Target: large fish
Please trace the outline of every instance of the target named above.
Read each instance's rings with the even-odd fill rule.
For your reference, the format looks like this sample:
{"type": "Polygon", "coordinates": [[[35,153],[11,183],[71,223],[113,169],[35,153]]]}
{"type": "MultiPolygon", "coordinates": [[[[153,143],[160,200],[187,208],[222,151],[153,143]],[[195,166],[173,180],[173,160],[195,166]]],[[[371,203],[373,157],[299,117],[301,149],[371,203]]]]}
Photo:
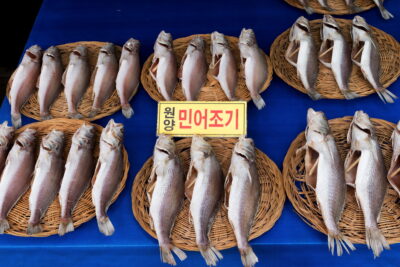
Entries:
{"type": "Polygon", "coordinates": [[[83,118],[83,115],[78,112],[77,108],[80,101],[86,91],[89,84],[90,74],[89,66],[88,61],[88,51],[86,47],[81,45],[75,48],[70,54],[69,59],[69,63],[63,75],[62,80],[63,85],[68,107],[68,115],[70,118],[74,118],[78,119],[83,118]]]}
{"type": "Polygon", "coordinates": [[[222,259],[222,254],[211,245],[208,235],[221,202],[223,194],[223,189],[224,183],[220,166],[211,146],[200,136],[196,135],[192,137],[191,153],[191,161],[185,185],[185,193],[190,202],[190,214],[194,226],[196,237],[196,243],[208,266],[215,266],[219,259],[222,259]]]}
{"type": "Polygon", "coordinates": [[[233,229],[243,265],[246,267],[252,267],[259,261],[248,242],[250,231],[253,224],[256,213],[258,209],[260,193],[260,184],[256,164],[256,157],[254,144],[252,139],[248,138],[240,137],[233,150],[230,167],[225,182],[225,204],[228,210],[228,219],[233,229]]]}
{"type": "Polygon", "coordinates": [[[386,8],[384,8],[383,4],[383,0],[373,0],[374,2],[377,6],[378,7],[383,18],[387,20],[393,18],[394,18],[394,14],[393,16],[386,8]]]}
{"type": "Polygon", "coordinates": [[[4,121],[0,126],[0,176],[3,171],[6,161],[6,160],[14,135],[15,128],[12,126],[8,126],[8,122],[4,121]]]}
{"type": "Polygon", "coordinates": [[[40,116],[42,120],[52,119],[49,109],[58,96],[61,90],[61,83],[62,79],[63,71],[59,50],[55,47],[51,46],[44,52],[41,71],[38,82],[38,99],[40,110],[40,116]]]}
{"type": "Polygon", "coordinates": [[[363,213],[366,232],[366,241],[368,248],[372,249],[374,257],[378,257],[384,248],[389,250],[389,246],[378,225],[381,210],[386,193],[387,187],[386,171],[383,156],[376,136],[374,127],[370,120],[368,115],[362,111],[357,111],[354,116],[347,137],[347,142],[352,145],[346,158],[345,165],[345,175],[347,184],[351,186],[355,187],[355,193],[357,201],[363,213]]]}
{"type": "Polygon", "coordinates": [[[73,210],[81,197],[87,188],[93,175],[94,157],[93,159],[94,137],[94,127],[91,125],[83,124],[74,134],[72,138],[72,143],[70,148],[60,189],[59,198],[61,209],[61,216],[58,234],[63,235],[74,230],[72,215],[73,210]]]}
{"type": "Polygon", "coordinates": [[[349,248],[352,250],[356,249],[353,245],[341,232],[338,225],[340,219],[345,205],[346,189],[346,182],[344,172],[343,163],[339,153],[333,136],[327,121],[323,112],[317,112],[310,108],[307,115],[306,144],[298,152],[306,150],[305,161],[305,180],[307,184],[315,190],[318,205],[328,232],[328,246],[333,255],[335,251],[335,242],[336,244],[336,252],[340,257],[343,253],[343,248],[349,253],[349,248]]]}
{"type": "Polygon", "coordinates": [[[291,28],[289,36],[289,40],[290,42],[285,54],[286,60],[297,69],[297,74],[308,94],[313,100],[319,100],[322,96],[316,91],[315,87],[319,69],[316,46],[311,33],[309,22],[304,16],[298,18],[291,28]]]}
{"type": "Polygon", "coordinates": [[[154,55],[152,60],[152,64],[150,68],[150,74],[156,83],[159,93],[163,96],[164,100],[169,101],[173,100],[173,94],[178,81],[177,76],[177,64],[175,54],[173,48],[172,37],[170,33],[166,33],[165,31],[161,31],[154,45],[154,55]]]}
{"type": "Polygon", "coordinates": [[[377,43],[374,38],[370,28],[365,19],[360,16],[355,16],[353,20],[352,27],[353,48],[352,51],[352,59],[355,64],[360,67],[362,73],[365,78],[371,85],[376,91],[379,96],[383,102],[393,103],[395,98],[397,98],[393,93],[388,90],[384,88],[380,82],[380,63],[379,48],[377,43]]]}
{"type": "Polygon", "coordinates": [[[173,265],[177,265],[171,251],[172,250],[178,257],[182,261],[186,259],[186,255],[183,251],[176,247],[171,242],[170,235],[174,225],[175,220],[181,208],[184,198],[184,177],[179,157],[176,153],[175,148],[175,144],[171,137],[161,135],[156,142],[153,157],[153,166],[151,174],[149,178],[149,183],[148,196],[150,204],[149,210],[151,219],[152,226],[156,233],[159,244],[162,262],[173,265]]]}
{"type": "Polygon", "coordinates": [[[16,204],[23,194],[26,192],[30,185],[35,163],[35,150],[36,130],[28,128],[18,136],[11,150],[8,154],[5,167],[1,176],[0,187],[0,235],[10,228],[9,224],[7,220],[7,216],[10,211],[16,204]]]}
{"type": "Polygon", "coordinates": [[[42,231],[40,224],[41,219],[44,217],[48,208],[58,194],[64,170],[64,161],[62,158],[64,143],[64,134],[62,131],[52,130],[49,134],[42,139],[39,155],[35,167],[33,181],[29,198],[29,202],[30,216],[28,224],[27,233],[31,235],[42,231]]]}
{"type": "Polygon", "coordinates": [[[310,15],[314,13],[313,7],[312,9],[309,4],[309,0],[298,0],[300,4],[304,7],[305,11],[310,15]]]}
{"type": "Polygon", "coordinates": [[[393,155],[392,153],[391,165],[387,176],[388,180],[392,186],[400,196],[400,121],[399,121],[395,129],[394,129],[391,137],[392,141],[393,155]]]}
{"type": "Polygon", "coordinates": [[[15,72],[15,74],[11,86],[9,94],[9,101],[11,105],[11,111],[12,123],[15,128],[20,128],[22,123],[20,111],[21,108],[29,98],[34,91],[40,72],[41,65],[42,49],[38,45],[34,45],[27,49],[20,64],[15,72]]]}
{"type": "Polygon", "coordinates": [[[92,197],[93,203],[96,209],[96,215],[98,226],[100,231],[107,236],[114,234],[114,228],[107,214],[107,211],[111,203],[112,198],[114,195],[123,176],[123,153],[122,149],[123,137],[123,125],[119,123],[115,123],[113,119],[111,119],[103,130],[100,139],[100,148],[99,157],[93,178],[94,182],[92,192],[92,197]]]}
{"type": "Polygon", "coordinates": [[[116,80],[116,86],[117,92],[121,102],[122,110],[123,115],[127,118],[129,118],[133,115],[134,111],[129,103],[133,96],[136,92],[138,88],[139,84],[140,76],[140,61],[139,57],[140,43],[139,41],[132,38],[130,38],[123,46],[121,55],[119,63],[119,69],[116,80]]]}

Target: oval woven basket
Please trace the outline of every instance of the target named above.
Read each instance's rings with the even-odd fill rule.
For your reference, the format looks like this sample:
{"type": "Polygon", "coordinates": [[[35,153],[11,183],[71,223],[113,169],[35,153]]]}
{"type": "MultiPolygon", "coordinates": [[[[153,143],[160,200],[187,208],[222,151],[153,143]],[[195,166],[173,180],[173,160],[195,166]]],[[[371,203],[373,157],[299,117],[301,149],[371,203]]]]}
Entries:
{"type": "MultiPolygon", "coordinates": [[[[280,171],[272,160],[259,150],[257,150],[257,166],[261,184],[261,194],[259,208],[250,235],[249,239],[253,239],[261,235],[271,229],[280,216],[282,211],[285,198],[285,194],[280,171]]],[[[146,193],[147,181],[150,175],[153,163],[152,157],[146,161],[146,162],[135,178],[132,190],[132,202],[133,214],[143,229],[153,237],[156,238],[155,231],[150,227],[149,220],[149,204],[146,193]]],[[[183,207],[176,220],[171,237],[173,244],[182,249],[196,251],[198,251],[195,241],[195,235],[193,225],[188,221],[189,205],[189,201],[185,199],[183,207]]],[[[209,235],[212,245],[219,250],[230,248],[236,246],[236,242],[234,234],[227,217],[227,210],[223,204],[217,213],[209,235]]],[[[220,139],[210,139],[209,141],[221,165],[224,175],[226,175],[230,164],[232,150],[237,140],[232,138],[228,139],[218,138],[220,139]]],[[[186,175],[190,162],[190,152],[191,138],[185,138],[175,143],[181,159],[184,172],[186,175]]]]}
{"type": "MultiPolygon", "coordinates": [[[[26,233],[30,213],[29,208],[29,200],[30,188],[20,199],[10,212],[7,218],[10,224],[10,229],[5,232],[8,234],[26,237],[30,236],[37,237],[44,237],[57,234],[61,215],[58,195],[51,205],[42,221],[41,225],[43,232],[31,236],[26,233]]],[[[41,140],[48,132],[54,129],[63,131],[65,135],[65,141],[63,157],[66,161],[68,154],[72,137],[75,131],[85,122],[81,120],[69,119],[54,119],[35,123],[26,125],[16,131],[16,136],[27,128],[31,128],[37,130],[36,153],[38,157],[41,140]]],[[[91,194],[92,186],[91,183],[77,204],[73,212],[73,222],[75,228],[95,217],[95,208],[92,203],[92,199],[91,194]]],[[[113,197],[112,203],[115,201],[125,186],[128,175],[129,166],[128,155],[124,147],[123,152],[124,174],[116,193],[113,197]]],[[[96,139],[94,153],[95,160],[97,161],[99,154],[99,138],[103,128],[95,124],[90,124],[94,126],[96,130],[95,137],[96,139]]]]}
{"type": "MultiPolygon", "coordinates": [[[[82,98],[77,110],[84,116],[83,120],[93,121],[110,115],[118,111],[121,107],[119,98],[115,89],[109,100],[106,100],[99,113],[94,117],[90,118],[88,117],[93,103],[93,91],[92,84],[90,84],[82,98]]],[[[106,42],[88,41],[83,41],[81,42],[69,43],[55,46],[60,50],[61,59],[64,71],[67,66],[69,61],[69,55],[72,50],[79,45],[85,45],[88,49],[88,61],[90,68],[90,74],[92,74],[97,62],[98,53],[100,49],[106,42]]],[[[26,116],[40,121],[39,107],[37,89],[35,91],[21,109],[21,113],[26,116]]],[[[51,107],[50,112],[53,118],[68,118],[68,113],[67,102],[63,88],[60,94],[51,107]]],[[[10,86],[13,80],[15,71],[8,81],[6,92],[8,97],[9,97],[10,86]]],[[[116,57],[119,58],[121,53],[121,46],[115,46],[116,57]]]]}
{"type": "MultiPolygon", "coordinates": [[[[238,74],[238,83],[236,91],[236,96],[241,100],[249,101],[251,98],[245,83],[244,74],[241,67],[240,60],[240,52],[238,46],[238,38],[231,36],[225,36],[229,44],[235,58],[238,74]]],[[[222,89],[218,81],[208,74],[206,83],[202,88],[197,99],[200,101],[229,101],[222,89]]],[[[204,38],[206,42],[206,47],[205,51],[208,65],[211,61],[210,43],[211,44],[210,34],[200,34],[196,35],[192,35],[187,37],[179,38],[173,41],[174,51],[179,65],[189,43],[195,36],[200,36],[204,38]]],[[[149,70],[151,66],[154,53],[145,61],[142,69],[141,78],[141,82],[144,88],[155,101],[163,101],[164,99],[158,91],[156,83],[151,76],[149,70]]],[[[268,77],[261,92],[264,92],[270,84],[273,74],[273,70],[271,62],[268,56],[263,52],[267,60],[268,72],[268,77]]],[[[180,81],[178,83],[173,95],[173,100],[185,101],[180,81]]]]}
{"type": "MultiPolygon", "coordinates": [[[[319,4],[317,0],[309,0],[310,7],[312,7],[314,11],[314,13],[322,14],[341,15],[353,14],[358,13],[369,10],[370,9],[377,6],[372,2],[374,1],[370,0],[355,0],[354,2],[354,6],[359,8],[360,10],[358,12],[354,12],[347,7],[344,0],[334,1],[328,1],[331,8],[335,10],[329,11],[325,9],[319,4]]],[[[298,0],[283,0],[290,5],[300,9],[304,9],[304,8],[300,3],[298,0]]]]}
{"type": "MultiPolygon", "coordinates": [[[[283,173],[285,190],[288,197],[296,211],[305,222],[313,228],[327,235],[327,232],[321,214],[316,202],[315,190],[306,185],[304,176],[305,174],[304,153],[296,154],[296,150],[304,145],[306,141],[304,131],[293,141],[286,155],[283,166],[283,173]]],[[[342,231],[349,239],[353,243],[365,244],[365,231],[363,214],[356,201],[354,189],[348,186],[347,191],[345,208],[340,222],[339,227],[342,231]]],[[[389,243],[391,244],[400,242],[400,206],[397,193],[389,186],[383,205],[379,227],[389,243]]],[[[372,119],[384,158],[386,168],[389,168],[392,155],[391,135],[395,125],[389,122],[378,119],[372,119]]],[[[349,150],[349,146],[346,141],[347,133],[352,117],[336,118],[329,121],[330,126],[338,147],[339,152],[344,162],[344,160],[349,150]]]]}
{"type": "MultiPolygon", "coordinates": [[[[374,36],[379,46],[381,65],[380,81],[385,88],[389,87],[392,83],[396,81],[400,74],[400,46],[394,37],[376,28],[371,27],[374,36]]],[[[275,73],[284,81],[289,85],[304,93],[307,92],[297,75],[297,71],[295,67],[289,64],[285,58],[285,53],[289,44],[289,39],[288,39],[290,28],[276,38],[271,47],[271,58],[274,68],[275,73]]],[[[332,99],[345,99],[337,85],[334,77],[332,71],[320,63],[319,66],[319,73],[317,78],[316,87],[317,91],[325,98],[332,99]]],[[[352,91],[356,92],[363,97],[375,93],[373,88],[363,76],[360,68],[353,64],[352,73],[350,78],[349,87],[352,91]]],[[[321,42],[319,35],[322,20],[312,20],[310,23],[312,33],[319,52],[321,42]]],[[[350,45],[351,41],[350,32],[352,21],[343,19],[335,19],[343,30],[344,35],[350,45]]]]}

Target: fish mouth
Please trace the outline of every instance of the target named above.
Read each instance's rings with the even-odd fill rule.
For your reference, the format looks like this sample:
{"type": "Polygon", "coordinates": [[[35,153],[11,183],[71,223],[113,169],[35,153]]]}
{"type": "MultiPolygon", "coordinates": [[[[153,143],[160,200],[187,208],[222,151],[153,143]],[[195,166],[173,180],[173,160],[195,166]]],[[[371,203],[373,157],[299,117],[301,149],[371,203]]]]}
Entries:
{"type": "Polygon", "coordinates": [[[28,56],[32,59],[34,60],[37,59],[37,55],[36,55],[33,53],[29,51],[26,52],[27,56],[28,56]]]}
{"type": "Polygon", "coordinates": [[[105,53],[103,54],[109,55],[110,53],[106,50],[102,49],[101,48],[100,53],[105,53]]]}
{"type": "Polygon", "coordinates": [[[51,54],[46,54],[46,56],[51,58],[54,59],[55,59],[55,56],[51,54]]]}
{"type": "Polygon", "coordinates": [[[353,25],[354,27],[363,31],[368,32],[370,31],[365,27],[360,25],[354,24],[353,25]]]}
{"type": "Polygon", "coordinates": [[[79,52],[80,51],[75,50],[72,52],[74,55],[81,56],[83,55],[79,52]]]}
{"type": "Polygon", "coordinates": [[[340,29],[337,25],[326,22],[327,23],[323,23],[323,25],[329,28],[334,29],[337,31],[340,31],[340,29]]]}
{"type": "Polygon", "coordinates": [[[356,128],[370,136],[372,135],[372,133],[370,129],[361,127],[361,126],[356,123],[354,125],[356,128]]]}
{"type": "Polygon", "coordinates": [[[127,51],[132,52],[133,50],[134,49],[130,46],[124,46],[124,47],[127,51]]]}
{"type": "Polygon", "coordinates": [[[170,49],[170,45],[166,43],[162,42],[159,41],[158,43],[159,45],[164,47],[168,49],[170,49]]]}
{"type": "Polygon", "coordinates": [[[170,155],[170,152],[166,149],[158,147],[155,148],[158,150],[158,151],[168,155],[170,155]]]}
{"type": "Polygon", "coordinates": [[[296,25],[298,28],[307,33],[310,33],[310,29],[305,25],[298,22],[297,21],[296,25]]]}

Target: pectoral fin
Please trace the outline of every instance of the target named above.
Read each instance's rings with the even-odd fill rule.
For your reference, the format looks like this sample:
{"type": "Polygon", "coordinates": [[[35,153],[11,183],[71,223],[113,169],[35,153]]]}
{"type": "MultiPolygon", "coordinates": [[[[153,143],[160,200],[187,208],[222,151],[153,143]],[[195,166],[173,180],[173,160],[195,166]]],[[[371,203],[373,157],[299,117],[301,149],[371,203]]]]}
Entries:
{"type": "Polygon", "coordinates": [[[309,145],[308,145],[306,149],[305,162],[305,167],[306,171],[305,178],[306,183],[314,189],[316,188],[318,171],[319,156],[319,152],[317,151],[309,145]]]}
{"type": "Polygon", "coordinates": [[[91,74],[90,84],[92,84],[93,86],[96,75],[98,67],[96,66],[94,70],[93,71],[92,76],[91,74]]]}
{"type": "Polygon", "coordinates": [[[68,71],[69,65],[68,65],[63,73],[62,78],[62,85],[65,86],[66,82],[66,76],[68,71]]]}
{"type": "Polygon", "coordinates": [[[191,161],[189,169],[185,183],[185,195],[188,199],[190,201],[192,197],[194,188],[198,173],[196,169],[193,165],[193,161],[191,161]]]}
{"type": "Polygon", "coordinates": [[[293,42],[290,42],[288,47],[285,53],[285,57],[288,62],[295,67],[297,66],[297,62],[298,54],[300,46],[295,41],[291,41],[293,42]]]}
{"type": "Polygon", "coordinates": [[[95,169],[94,174],[92,178],[92,182],[91,180],[92,185],[94,185],[96,179],[101,166],[101,162],[100,158],[97,162],[95,169]]]}
{"type": "Polygon", "coordinates": [[[156,81],[156,78],[159,61],[159,58],[153,58],[153,61],[151,66],[150,67],[149,72],[152,78],[156,81]]]}
{"type": "Polygon", "coordinates": [[[181,79],[182,79],[183,72],[183,68],[185,61],[187,57],[187,55],[185,54],[182,59],[181,62],[178,72],[178,78],[181,79]]]}
{"type": "Polygon", "coordinates": [[[319,54],[319,61],[325,66],[329,68],[331,68],[332,54],[333,49],[333,45],[332,41],[328,40],[326,40],[322,42],[319,54]]]}
{"type": "Polygon", "coordinates": [[[231,170],[229,170],[225,179],[225,183],[224,185],[225,191],[224,200],[224,204],[227,209],[229,208],[229,199],[230,191],[232,183],[232,175],[231,170]]]}
{"type": "Polygon", "coordinates": [[[345,176],[346,184],[351,185],[349,186],[355,187],[355,183],[357,174],[357,170],[358,166],[361,156],[361,151],[355,150],[350,150],[348,154],[347,155],[345,162],[345,176]]]}
{"type": "Polygon", "coordinates": [[[361,58],[364,47],[364,43],[359,42],[359,43],[353,45],[353,47],[351,55],[352,60],[356,65],[360,66],[361,64],[361,58]]]}
{"type": "Polygon", "coordinates": [[[146,187],[147,195],[149,203],[151,203],[151,199],[156,183],[157,178],[156,171],[157,166],[153,165],[152,170],[148,179],[148,183],[146,187]]]}
{"type": "Polygon", "coordinates": [[[219,56],[214,56],[213,58],[213,62],[211,63],[209,68],[210,72],[211,75],[216,79],[219,74],[219,71],[221,59],[223,57],[219,56]],[[216,58],[216,63],[215,61],[216,58]]]}
{"type": "Polygon", "coordinates": [[[400,155],[396,155],[392,160],[391,166],[389,170],[388,175],[387,177],[389,182],[399,195],[400,195],[400,155]]]}

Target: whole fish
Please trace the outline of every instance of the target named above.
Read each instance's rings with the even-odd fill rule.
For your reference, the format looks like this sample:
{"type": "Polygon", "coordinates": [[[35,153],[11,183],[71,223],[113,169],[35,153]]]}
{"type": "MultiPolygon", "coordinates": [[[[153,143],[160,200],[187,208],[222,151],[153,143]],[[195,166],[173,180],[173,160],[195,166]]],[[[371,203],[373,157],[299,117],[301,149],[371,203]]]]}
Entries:
{"type": "Polygon", "coordinates": [[[393,18],[394,18],[394,14],[393,16],[386,8],[384,8],[383,4],[383,0],[373,0],[375,4],[376,4],[380,11],[382,17],[387,20],[393,18]]]}
{"type": "Polygon", "coordinates": [[[199,94],[202,88],[206,81],[208,68],[205,53],[205,42],[203,38],[199,36],[195,36],[190,42],[182,59],[180,68],[178,73],[178,77],[182,80],[182,87],[183,93],[187,101],[196,101],[199,94]]]}
{"type": "Polygon", "coordinates": [[[191,160],[189,170],[185,184],[185,195],[190,201],[190,215],[192,219],[196,236],[196,243],[200,251],[208,266],[215,266],[219,259],[223,259],[221,253],[211,246],[208,234],[210,231],[216,214],[222,200],[224,183],[220,166],[211,146],[200,136],[194,135],[192,138],[191,152],[190,150],[191,160]]]}
{"type": "Polygon", "coordinates": [[[77,108],[80,101],[86,91],[89,84],[89,76],[88,51],[86,47],[81,45],[75,48],[70,54],[69,59],[69,63],[63,75],[62,80],[63,85],[68,107],[68,115],[70,118],[74,118],[78,119],[83,118],[83,115],[78,112],[77,108]]]}
{"type": "Polygon", "coordinates": [[[92,177],[93,173],[94,160],[93,156],[94,140],[94,127],[91,125],[83,124],[74,134],[72,138],[72,143],[70,148],[60,189],[59,198],[61,209],[61,216],[58,234],[63,235],[74,230],[72,218],[72,213],[76,205],[88,186],[92,177]]]}
{"type": "Polygon", "coordinates": [[[0,181],[0,235],[10,228],[9,224],[7,220],[7,216],[10,211],[16,204],[21,197],[27,190],[31,183],[32,174],[34,170],[35,160],[35,151],[36,130],[28,128],[18,136],[12,148],[7,157],[6,163],[0,181]]]}
{"type": "Polygon", "coordinates": [[[346,181],[348,185],[355,187],[355,194],[358,203],[363,212],[366,232],[366,241],[368,248],[372,249],[374,257],[378,257],[384,248],[389,250],[389,245],[379,229],[378,224],[381,210],[386,193],[387,187],[386,171],[383,156],[376,136],[374,127],[371,122],[368,115],[362,111],[357,111],[351,123],[347,137],[347,142],[352,145],[346,158],[345,165],[345,171],[346,181]]]}
{"type": "Polygon", "coordinates": [[[9,94],[9,101],[11,105],[11,111],[12,123],[15,128],[20,128],[22,123],[20,111],[21,108],[29,98],[34,91],[40,72],[42,52],[41,46],[34,45],[26,50],[22,60],[15,73],[11,86],[9,94]]]}
{"type": "Polygon", "coordinates": [[[391,137],[392,141],[393,154],[392,155],[391,165],[387,176],[389,182],[399,195],[400,197],[400,120],[395,129],[394,129],[391,137]]]}
{"type": "Polygon", "coordinates": [[[215,31],[211,35],[211,45],[212,61],[210,65],[210,68],[215,79],[218,80],[225,94],[229,100],[237,100],[235,93],[237,87],[237,83],[238,77],[235,59],[231,50],[228,42],[225,38],[223,34],[215,31]]]}
{"type": "Polygon", "coordinates": [[[7,156],[10,148],[10,145],[14,136],[14,134],[15,128],[12,126],[8,126],[8,122],[4,121],[0,126],[0,176],[3,171],[6,161],[7,156]]]}
{"type": "Polygon", "coordinates": [[[246,85],[250,93],[250,95],[254,103],[259,110],[265,107],[265,103],[260,94],[260,90],[261,91],[268,77],[268,72],[266,59],[261,50],[258,46],[254,32],[252,29],[247,29],[243,28],[240,35],[239,40],[239,45],[241,61],[244,72],[246,85]]]}
{"type": "Polygon", "coordinates": [[[260,184],[256,164],[256,157],[254,143],[252,139],[248,138],[240,137],[233,150],[230,167],[225,182],[225,204],[228,210],[228,218],[235,235],[242,262],[245,267],[252,267],[259,261],[248,242],[248,238],[258,209],[260,194],[260,184]]]}
{"type": "Polygon", "coordinates": [[[59,190],[64,170],[64,162],[62,157],[64,142],[64,134],[62,131],[52,130],[49,134],[42,139],[39,155],[35,167],[33,181],[29,198],[29,202],[30,216],[28,224],[27,233],[31,235],[42,231],[40,224],[41,219],[44,217],[48,208],[52,203],[57,195],[59,190]]]}
{"type": "Polygon", "coordinates": [[[334,77],[339,88],[346,99],[353,99],[360,96],[350,90],[348,85],[352,70],[351,49],[343,35],[341,29],[334,18],[330,15],[324,15],[321,31],[321,35],[322,43],[320,48],[319,59],[321,63],[332,70],[334,77]]]}
{"type": "Polygon", "coordinates": [[[314,40],[311,33],[309,22],[305,17],[301,16],[296,21],[291,28],[289,36],[289,40],[290,42],[285,54],[286,60],[297,69],[297,74],[308,94],[313,100],[319,100],[322,96],[316,91],[315,87],[319,69],[316,47],[314,40]]]}
{"type": "Polygon", "coordinates": [[[121,55],[119,63],[119,69],[116,80],[116,87],[118,95],[120,99],[123,114],[126,118],[130,118],[134,112],[129,103],[133,96],[137,91],[139,85],[140,75],[140,61],[139,57],[140,43],[139,41],[132,38],[130,38],[123,46],[121,55]]]}
{"type": "Polygon", "coordinates": [[[105,102],[112,94],[115,88],[115,83],[118,72],[118,62],[115,53],[115,49],[113,43],[107,43],[100,49],[97,62],[96,67],[92,75],[94,81],[93,86],[93,103],[91,111],[88,117],[92,117],[96,116],[105,102]]]}
{"type": "Polygon", "coordinates": [[[152,226],[155,230],[159,244],[162,262],[173,265],[177,265],[171,251],[172,250],[178,257],[182,261],[186,259],[186,255],[183,251],[176,247],[171,242],[170,235],[174,225],[175,220],[181,208],[184,198],[184,177],[179,157],[176,153],[175,144],[170,136],[160,135],[155,145],[153,157],[153,166],[149,181],[150,187],[148,195],[150,206],[149,210],[152,226]]]}
{"type": "Polygon", "coordinates": [[[312,9],[309,4],[309,0],[298,0],[300,4],[304,7],[305,11],[310,15],[314,13],[313,7],[312,9]]]}
{"type": "Polygon", "coordinates": [[[38,80],[38,99],[40,110],[40,115],[42,120],[52,119],[49,109],[58,96],[61,90],[61,85],[63,70],[59,51],[56,47],[52,46],[45,51],[43,57],[43,61],[40,76],[38,80]]]}
{"type": "Polygon", "coordinates": [[[152,60],[152,64],[150,68],[150,74],[156,83],[159,93],[163,96],[164,100],[169,101],[173,100],[173,95],[175,88],[177,84],[177,64],[175,54],[173,48],[172,37],[170,33],[166,33],[165,31],[161,31],[154,45],[154,55],[152,60]]]}
{"type": "Polygon", "coordinates": [[[339,257],[343,254],[343,248],[349,253],[348,249],[355,250],[353,245],[341,232],[338,225],[344,209],[346,193],[346,182],[344,174],[343,162],[342,161],[328,123],[323,112],[317,112],[310,108],[307,115],[306,142],[305,146],[299,149],[298,152],[306,150],[305,161],[305,180],[307,184],[315,190],[318,205],[328,232],[328,246],[333,255],[335,251],[335,242],[336,244],[336,252],[339,257]]]}
{"type": "Polygon", "coordinates": [[[379,79],[380,73],[380,62],[379,49],[378,45],[373,36],[370,28],[365,19],[360,16],[355,16],[353,20],[352,27],[353,48],[352,51],[352,59],[355,64],[361,68],[362,73],[364,77],[372,86],[376,91],[379,96],[383,102],[394,103],[394,101],[397,97],[393,93],[386,89],[382,86],[379,79]]]}
{"type": "Polygon", "coordinates": [[[100,231],[107,236],[114,234],[114,228],[107,214],[107,211],[111,203],[112,198],[114,195],[123,176],[123,154],[122,150],[123,134],[123,125],[120,123],[115,123],[113,119],[111,119],[103,130],[100,139],[100,147],[99,158],[96,166],[95,173],[93,177],[94,181],[92,192],[92,197],[93,203],[96,209],[96,215],[98,226],[100,231]]]}

